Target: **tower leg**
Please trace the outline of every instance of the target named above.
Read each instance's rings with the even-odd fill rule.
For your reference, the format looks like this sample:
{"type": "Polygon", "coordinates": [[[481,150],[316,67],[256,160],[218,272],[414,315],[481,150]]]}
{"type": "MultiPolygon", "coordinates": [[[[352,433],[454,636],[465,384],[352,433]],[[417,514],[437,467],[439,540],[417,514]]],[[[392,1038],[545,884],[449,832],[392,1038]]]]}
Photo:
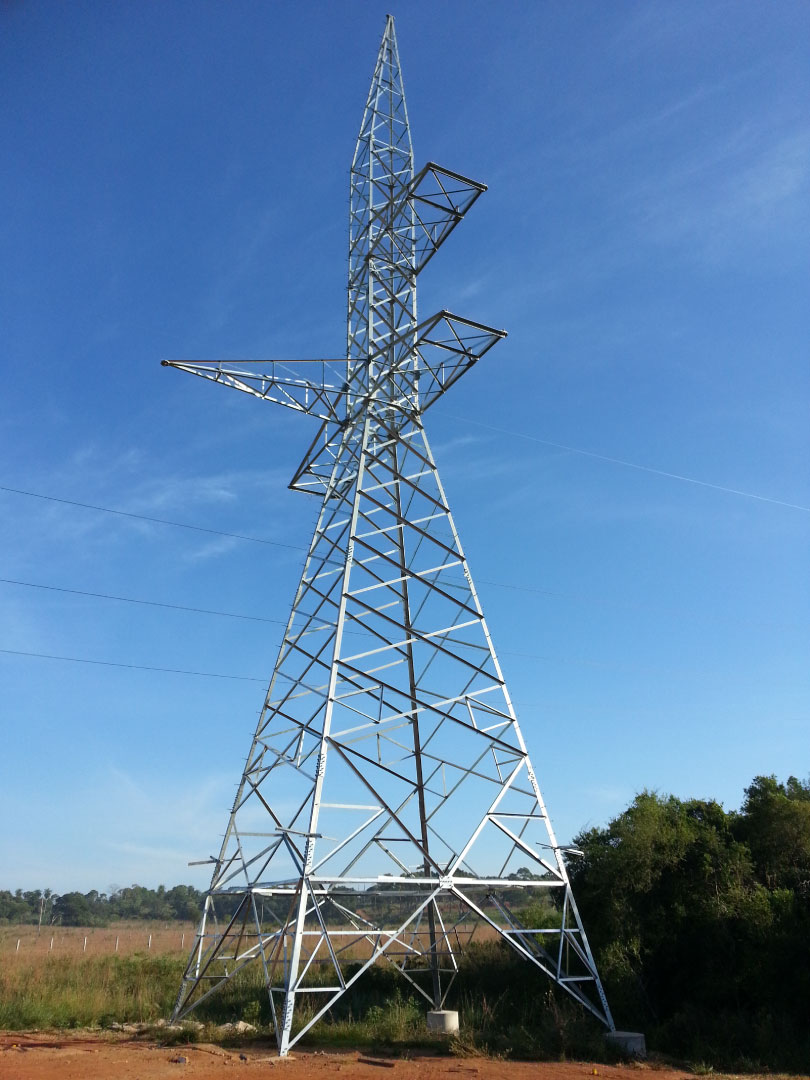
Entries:
{"type": "Polygon", "coordinates": [[[280,1058],[288,1055],[295,1006],[296,986],[300,964],[300,958],[303,932],[306,913],[307,898],[302,880],[301,893],[298,904],[290,958],[286,973],[284,1004],[282,1014],[282,1024],[281,1031],[276,1033],[280,1058]]]}
{"type": "MultiPolygon", "coordinates": [[[[398,543],[398,556],[400,568],[403,623],[407,644],[406,649],[408,678],[411,702],[414,756],[421,839],[424,854],[423,869],[425,877],[431,877],[433,869],[429,854],[428,824],[425,795],[422,754],[418,715],[417,682],[413,655],[411,613],[408,583],[408,562],[405,546],[405,535],[403,510],[399,483],[394,483],[393,490],[397,518],[402,524],[397,531],[398,543]]],[[[432,900],[427,908],[429,943],[429,959],[434,1009],[441,1010],[442,996],[436,933],[435,906],[432,900]]],[[[399,444],[394,441],[394,475],[400,475],[399,444]]],[[[397,433],[392,432],[394,440],[397,433]]]]}

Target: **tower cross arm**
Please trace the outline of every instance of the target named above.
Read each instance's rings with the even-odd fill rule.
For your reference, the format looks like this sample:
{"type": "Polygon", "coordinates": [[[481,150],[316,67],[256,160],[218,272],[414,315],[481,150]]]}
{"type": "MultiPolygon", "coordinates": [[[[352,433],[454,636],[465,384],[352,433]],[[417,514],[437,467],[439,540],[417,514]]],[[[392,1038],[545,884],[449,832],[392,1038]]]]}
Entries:
{"type": "Polygon", "coordinates": [[[499,341],[507,337],[507,332],[457,316],[443,309],[419,326],[417,340],[417,349],[419,361],[419,406],[422,413],[428,408],[487,352],[499,341]]]}
{"type": "Polygon", "coordinates": [[[344,358],[339,360],[261,361],[242,361],[238,368],[226,366],[222,363],[194,363],[181,361],[161,360],[162,365],[175,368],[244,392],[256,397],[326,420],[340,420],[345,413],[345,399],[347,395],[344,358]]]}
{"type": "Polygon", "coordinates": [[[413,261],[409,271],[415,275],[421,271],[476,201],[487,189],[487,185],[446,169],[429,161],[412,179],[371,215],[367,223],[351,239],[351,252],[367,247],[366,259],[380,258],[382,250],[391,244],[393,254],[397,261],[413,261]]]}
{"type": "Polygon", "coordinates": [[[487,190],[486,185],[444,168],[433,162],[428,162],[414,177],[409,188],[408,196],[417,226],[415,273],[419,272],[428,262],[483,192],[487,190]]]}

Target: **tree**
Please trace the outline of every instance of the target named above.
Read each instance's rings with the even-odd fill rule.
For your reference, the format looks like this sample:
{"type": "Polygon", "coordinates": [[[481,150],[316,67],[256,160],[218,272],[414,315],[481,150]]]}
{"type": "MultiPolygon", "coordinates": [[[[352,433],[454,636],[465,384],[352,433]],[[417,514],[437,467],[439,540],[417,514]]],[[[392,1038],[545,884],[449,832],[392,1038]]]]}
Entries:
{"type": "Polygon", "coordinates": [[[59,897],[54,904],[54,915],[57,922],[67,926],[88,926],[95,925],[96,919],[90,903],[85,895],[78,892],[69,892],[59,897]]]}
{"type": "Polygon", "coordinates": [[[645,791],[603,829],[591,829],[574,840],[585,856],[570,867],[574,890],[619,1024],[657,1030],[658,1047],[699,1059],[724,1054],[727,1061],[738,1062],[741,1057],[790,1060],[791,1049],[807,1044],[803,1004],[810,996],[810,907],[799,894],[807,877],[801,862],[808,850],[805,814],[810,808],[809,789],[792,778],[786,786],[761,776],[750,785],[741,813],[729,813],[712,800],[682,800],[645,791]]]}
{"type": "Polygon", "coordinates": [[[22,923],[30,921],[30,907],[23,898],[19,889],[16,895],[7,890],[0,890],[0,923],[22,923]]]}
{"type": "Polygon", "coordinates": [[[790,775],[786,784],[779,783],[774,776],[758,776],[745,791],[745,799],[740,813],[737,818],[735,832],[749,846],[759,880],[770,889],[792,889],[805,899],[810,900],[810,781],[803,783],[790,775]]]}

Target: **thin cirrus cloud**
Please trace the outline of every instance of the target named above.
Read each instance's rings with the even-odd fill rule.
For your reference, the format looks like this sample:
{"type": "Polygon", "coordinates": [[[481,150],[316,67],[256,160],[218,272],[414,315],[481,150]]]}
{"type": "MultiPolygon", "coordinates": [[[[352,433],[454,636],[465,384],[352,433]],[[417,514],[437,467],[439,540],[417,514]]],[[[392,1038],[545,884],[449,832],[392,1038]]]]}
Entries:
{"type": "Polygon", "coordinates": [[[758,127],[747,123],[729,133],[723,141],[684,160],[669,170],[645,175],[644,181],[628,191],[625,200],[634,209],[635,229],[640,240],[680,249],[698,259],[708,259],[714,262],[736,260],[752,243],[778,253],[781,262],[791,250],[797,256],[801,245],[788,243],[798,223],[807,222],[810,169],[810,129],[800,129],[773,137],[765,124],[758,127]]]}

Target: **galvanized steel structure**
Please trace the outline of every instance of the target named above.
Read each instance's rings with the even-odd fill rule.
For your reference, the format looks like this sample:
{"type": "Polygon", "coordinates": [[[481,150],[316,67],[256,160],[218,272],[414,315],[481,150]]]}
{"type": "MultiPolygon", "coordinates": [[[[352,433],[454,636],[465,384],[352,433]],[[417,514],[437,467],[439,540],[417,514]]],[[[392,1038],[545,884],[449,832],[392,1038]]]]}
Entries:
{"type": "Polygon", "coordinates": [[[457,969],[457,956],[478,925],[487,925],[612,1029],[613,1023],[569,884],[565,860],[551,827],[423,425],[424,412],[503,336],[504,332],[444,311],[418,322],[416,278],[486,187],[432,163],[415,173],[393,18],[388,16],[351,169],[347,356],[338,360],[241,365],[164,363],[315,417],[321,425],[290,486],[320,496],[321,509],[267,695],[227,826],[174,1014],[179,1019],[251,962],[263,965],[281,1055],[377,960],[394,963],[433,1009],[441,1008],[457,969]],[[520,889],[526,900],[552,894],[561,925],[525,926],[503,898],[503,889],[520,889]],[[306,1023],[293,1027],[296,998],[311,994],[306,1023]]]}

